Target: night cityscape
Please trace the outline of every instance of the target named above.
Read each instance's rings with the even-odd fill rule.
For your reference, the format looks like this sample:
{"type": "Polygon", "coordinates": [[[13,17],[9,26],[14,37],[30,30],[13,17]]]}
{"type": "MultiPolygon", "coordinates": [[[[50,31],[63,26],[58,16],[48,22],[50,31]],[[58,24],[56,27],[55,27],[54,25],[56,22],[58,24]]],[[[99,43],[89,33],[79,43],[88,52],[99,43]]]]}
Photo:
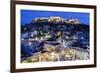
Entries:
{"type": "Polygon", "coordinates": [[[90,59],[90,55],[89,53],[90,49],[89,36],[89,24],[81,23],[81,21],[79,19],[75,18],[64,18],[60,16],[50,16],[48,17],[35,17],[28,23],[24,25],[21,25],[21,62],[23,63],[46,62],[66,61],[83,60],[88,60],[90,59]]]}

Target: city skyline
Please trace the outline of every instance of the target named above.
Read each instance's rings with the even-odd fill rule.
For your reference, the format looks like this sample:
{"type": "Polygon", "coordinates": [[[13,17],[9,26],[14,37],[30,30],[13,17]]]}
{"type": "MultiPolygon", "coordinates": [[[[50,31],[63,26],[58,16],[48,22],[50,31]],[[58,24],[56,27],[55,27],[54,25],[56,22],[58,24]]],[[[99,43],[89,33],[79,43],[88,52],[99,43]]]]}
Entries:
{"type": "Polygon", "coordinates": [[[49,17],[54,16],[58,16],[65,19],[69,19],[74,18],[79,20],[80,22],[80,23],[84,24],[89,25],[89,13],[75,12],[62,12],[58,11],[60,12],[56,11],[47,11],[33,10],[21,10],[21,25],[29,24],[34,18],[43,17],[49,17]]]}

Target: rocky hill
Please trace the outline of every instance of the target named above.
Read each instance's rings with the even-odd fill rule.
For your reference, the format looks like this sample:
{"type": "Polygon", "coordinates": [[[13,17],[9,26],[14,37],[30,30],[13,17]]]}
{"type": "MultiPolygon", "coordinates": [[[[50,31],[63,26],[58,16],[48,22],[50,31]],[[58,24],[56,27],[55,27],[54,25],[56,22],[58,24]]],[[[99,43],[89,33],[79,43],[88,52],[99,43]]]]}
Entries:
{"type": "Polygon", "coordinates": [[[38,52],[42,52],[50,50],[50,47],[53,48],[52,46],[57,46],[58,44],[58,47],[53,49],[56,50],[61,50],[67,48],[80,49],[81,51],[83,50],[85,52],[89,52],[89,25],[83,24],[80,23],[78,19],[67,19],[56,17],[51,17],[49,18],[36,18],[32,20],[33,21],[28,24],[25,24],[27,25],[21,27],[21,46],[22,56],[31,56],[36,53],[38,52]]]}

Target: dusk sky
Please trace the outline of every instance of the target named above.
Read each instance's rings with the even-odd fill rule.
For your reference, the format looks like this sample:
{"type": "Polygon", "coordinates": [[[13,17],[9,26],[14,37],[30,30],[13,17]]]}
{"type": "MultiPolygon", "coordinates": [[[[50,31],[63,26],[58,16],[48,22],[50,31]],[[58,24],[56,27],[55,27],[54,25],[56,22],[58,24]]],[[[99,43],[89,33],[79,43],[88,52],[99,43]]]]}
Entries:
{"type": "Polygon", "coordinates": [[[73,18],[79,19],[80,22],[84,24],[89,25],[89,13],[75,12],[60,12],[56,11],[58,12],[54,11],[42,11],[38,10],[40,11],[36,10],[21,10],[21,25],[24,25],[30,23],[32,20],[33,19],[37,17],[47,17],[54,16],[58,16],[62,18],[68,19],[73,18]]]}

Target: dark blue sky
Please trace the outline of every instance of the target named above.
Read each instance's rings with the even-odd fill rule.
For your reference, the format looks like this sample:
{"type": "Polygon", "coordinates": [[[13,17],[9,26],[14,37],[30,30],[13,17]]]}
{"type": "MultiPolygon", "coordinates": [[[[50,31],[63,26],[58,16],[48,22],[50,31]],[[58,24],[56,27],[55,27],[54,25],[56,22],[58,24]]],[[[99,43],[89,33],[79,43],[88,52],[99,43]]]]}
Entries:
{"type": "Polygon", "coordinates": [[[42,11],[38,10],[40,11],[34,10],[21,10],[21,25],[24,25],[30,23],[32,20],[33,19],[36,17],[46,17],[55,16],[59,16],[63,18],[69,18],[67,19],[71,18],[75,18],[79,19],[80,22],[84,24],[89,25],[89,13],[75,12],[60,12],[56,11],[58,12],[54,11],[42,11]]]}

